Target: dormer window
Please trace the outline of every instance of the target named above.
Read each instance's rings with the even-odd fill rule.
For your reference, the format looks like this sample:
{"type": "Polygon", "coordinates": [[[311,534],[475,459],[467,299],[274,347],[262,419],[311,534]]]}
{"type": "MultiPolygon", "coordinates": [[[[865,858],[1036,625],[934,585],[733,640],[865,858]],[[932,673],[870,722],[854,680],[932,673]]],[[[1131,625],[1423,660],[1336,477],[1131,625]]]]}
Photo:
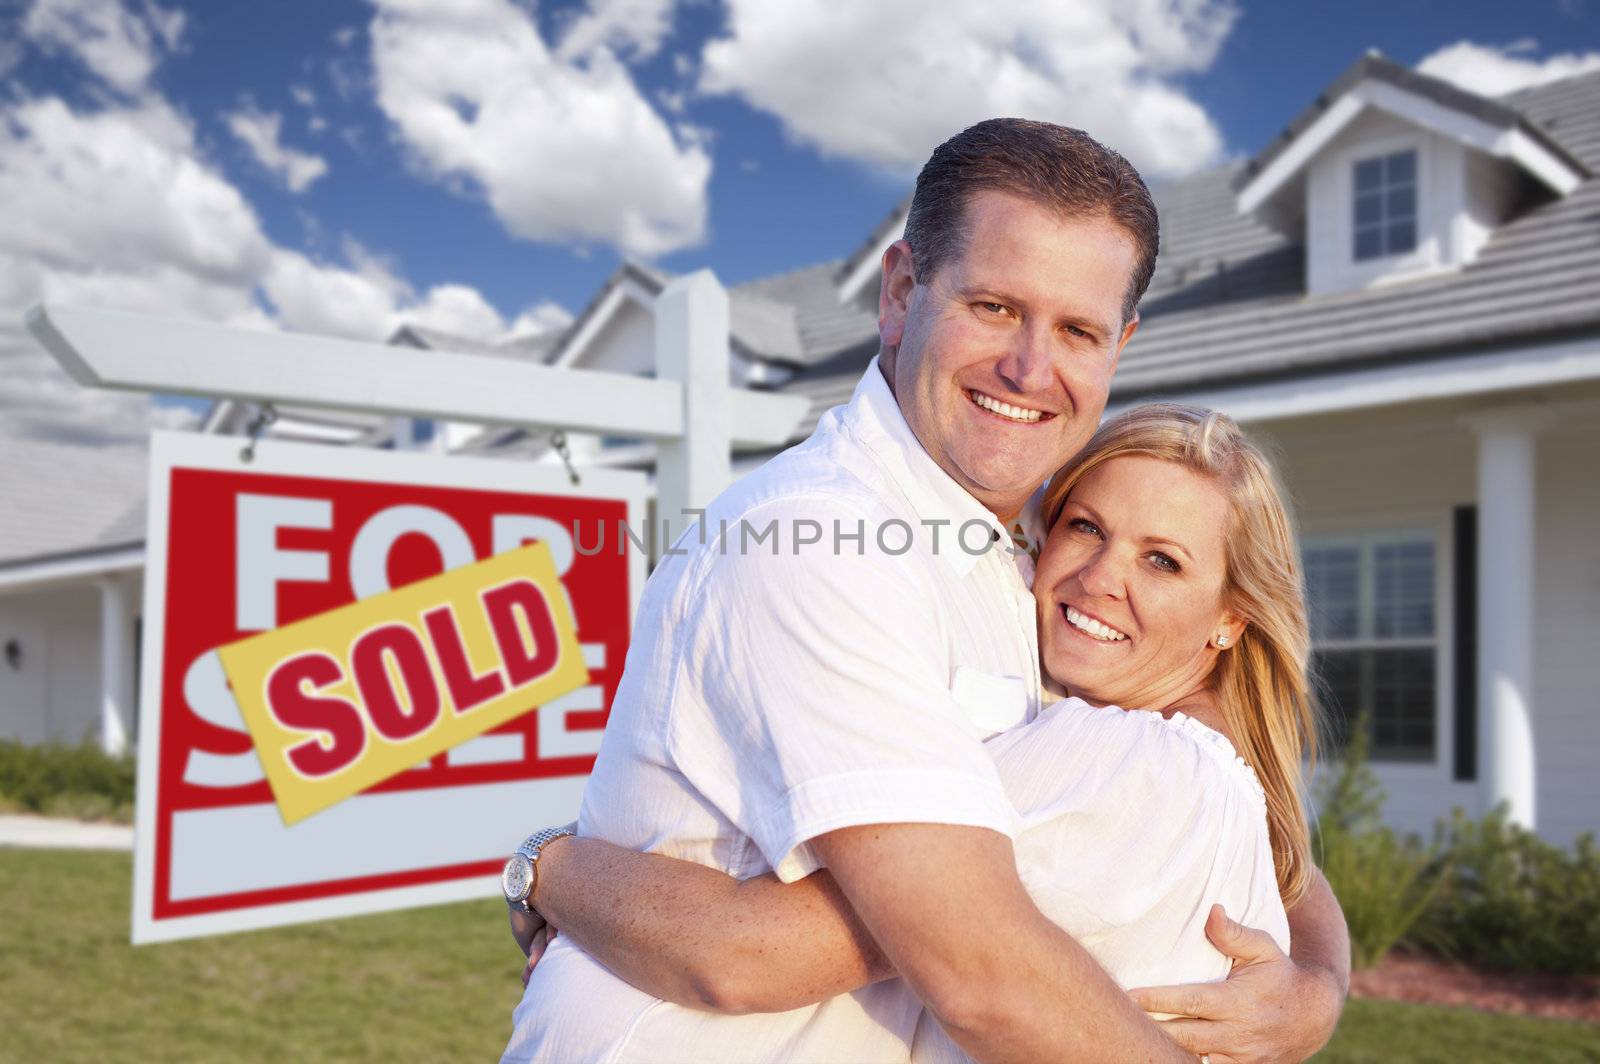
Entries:
{"type": "Polygon", "coordinates": [[[1570,195],[1591,176],[1587,167],[1523,113],[1496,99],[1475,94],[1370,53],[1350,68],[1236,178],[1238,208],[1305,248],[1305,289],[1308,296],[1354,292],[1371,286],[1411,281],[1473,263],[1497,229],[1527,202],[1534,184],[1558,197],[1570,195]]]}
{"type": "Polygon", "coordinates": [[[1406,150],[1356,161],[1353,168],[1354,209],[1353,258],[1359,262],[1413,251],[1417,245],[1417,154],[1415,150],[1406,150]]]}

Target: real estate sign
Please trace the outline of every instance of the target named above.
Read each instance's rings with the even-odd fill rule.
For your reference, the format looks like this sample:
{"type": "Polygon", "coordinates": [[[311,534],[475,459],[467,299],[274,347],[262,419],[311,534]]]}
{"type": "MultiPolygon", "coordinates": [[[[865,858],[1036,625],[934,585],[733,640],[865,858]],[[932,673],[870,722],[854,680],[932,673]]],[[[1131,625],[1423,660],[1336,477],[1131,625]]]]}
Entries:
{"type": "Polygon", "coordinates": [[[573,819],[620,674],[645,560],[628,530],[643,528],[644,477],[633,473],[589,470],[575,487],[562,470],[522,462],[262,441],[247,463],[238,439],[162,432],[153,438],[142,666],[133,941],[149,942],[493,895],[502,859],[530,829],[573,819]]]}

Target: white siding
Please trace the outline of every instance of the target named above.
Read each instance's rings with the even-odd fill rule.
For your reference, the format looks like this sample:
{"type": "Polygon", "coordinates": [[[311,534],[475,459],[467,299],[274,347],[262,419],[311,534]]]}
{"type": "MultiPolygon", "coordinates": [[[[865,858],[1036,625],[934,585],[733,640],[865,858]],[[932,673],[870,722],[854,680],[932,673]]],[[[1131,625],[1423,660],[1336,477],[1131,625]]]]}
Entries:
{"type": "Polygon", "coordinates": [[[1374,770],[1386,793],[1385,818],[1398,829],[1430,836],[1435,822],[1457,805],[1477,815],[1477,785],[1453,780],[1453,693],[1450,644],[1452,621],[1450,517],[1455,506],[1472,502],[1476,491],[1475,440],[1467,428],[1453,421],[1384,420],[1368,415],[1275,426],[1271,434],[1255,428],[1251,434],[1267,439],[1278,447],[1280,473],[1293,500],[1300,526],[1307,533],[1389,528],[1427,528],[1437,531],[1439,587],[1436,610],[1441,650],[1439,661],[1435,761],[1427,764],[1374,764],[1374,770]]]}
{"type": "MultiPolygon", "coordinates": [[[[1449,515],[1455,506],[1475,502],[1477,445],[1473,432],[1449,415],[1422,422],[1369,415],[1281,424],[1252,433],[1277,447],[1281,472],[1305,532],[1431,525],[1439,529],[1441,669],[1439,675],[1438,758],[1432,765],[1374,765],[1387,794],[1385,818],[1397,828],[1429,836],[1436,821],[1458,805],[1471,815],[1481,815],[1476,783],[1453,781],[1452,620],[1449,515]]],[[[1546,839],[1565,844],[1584,831],[1600,833],[1600,482],[1594,466],[1600,455],[1600,422],[1574,413],[1538,436],[1535,681],[1534,702],[1537,765],[1537,829],[1546,839]]]]}
{"type": "Polygon", "coordinates": [[[49,740],[98,742],[101,710],[100,615],[99,589],[92,584],[80,584],[0,599],[0,646],[15,638],[21,647],[21,668],[13,668],[0,657],[0,736],[35,743],[49,740]]]}
{"type": "Polygon", "coordinates": [[[628,298],[590,341],[577,364],[585,369],[636,375],[654,375],[654,316],[650,311],[628,298]]]}
{"type": "Polygon", "coordinates": [[[1571,416],[1540,434],[1538,444],[1536,612],[1534,718],[1538,785],[1535,799],[1539,834],[1565,844],[1584,831],[1600,834],[1600,482],[1595,465],[1600,456],[1600,430],[1592,414],[1586,418],[1571,416]]]}

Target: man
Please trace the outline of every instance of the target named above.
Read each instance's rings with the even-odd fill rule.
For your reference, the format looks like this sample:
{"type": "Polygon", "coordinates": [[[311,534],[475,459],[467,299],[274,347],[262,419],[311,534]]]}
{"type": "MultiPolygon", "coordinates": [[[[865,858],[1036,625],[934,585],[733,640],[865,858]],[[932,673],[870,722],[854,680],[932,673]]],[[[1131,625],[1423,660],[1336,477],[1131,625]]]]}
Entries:
{"type": "MultiPolygon", "coordinates": [[[[1089,439],[1101,417],[1118,356],[1138,326],[1136,306],[1154,271],[1156,212],[1135,170],[1078,130],[1000,119],[970,128],[938,148],[919,177],[905,236],[884,254],[879,352],[849,405],[828,413],[812,438],[733,486],[707,509],[704,537],[680,540],[687,554],[666,559],[648,583],[630,656],[580,818],[581,834],[705,864],[743,878],[770,870],[791,881],[826,866],[861,925],[944,1028],[978,1060],[1187,1059],[1075,942],[1036,910],[1020,883],[1011,846],[1013,815],[980,738],[1031,719],[1041,701],[1030,561],[1001,547],[1037,486],[1089,439]],[[772,554],[759,536],[776,528],[772,554]]],[[[1305,1058],[1325,1041],[1341,1009],[1346,971],[1342,916],[1321,882],[1290,918],[1299,964],[1219,926],[1219,945],[1250,960],[1224,986],[1147,996],[1145,1007],[1207,1017],[1167,1027],[1189,1049],[1237,1060],[1305,1058]]],[[[917,1016],[891,1010],[879,985],[764,1020],[790,1059],[828,1058],[830,1045],[860,1045],[863,1024],[881,1028],[880,1059],[902,1057],[917,1016]]],[[[571,945],[551,970],[557,943],[534,974],[508,1057],[540,1049],[561,1025],[547,996],[581,983],[589,961],[571,945]]],[[[626,1009],[597,981],[581,1018],[596,1048],[615,1045],[626,1009]]],[[[748,1057],[749,1043],[691,1047],[701,1059],[748,1057]]],[[[564,926],[579,936],[608,934],[603,910],[589,927],[564,926]]],[[[542,856],[558,867],[560,844],[542,856]]]]}

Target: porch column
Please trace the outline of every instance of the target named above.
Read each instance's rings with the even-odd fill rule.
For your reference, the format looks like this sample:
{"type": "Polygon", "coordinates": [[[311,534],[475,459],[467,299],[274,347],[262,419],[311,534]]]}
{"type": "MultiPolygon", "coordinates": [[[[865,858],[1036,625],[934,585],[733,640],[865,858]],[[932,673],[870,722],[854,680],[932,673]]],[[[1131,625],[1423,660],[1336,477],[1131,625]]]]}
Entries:
{"type": "Polygon", "coordinates": [[[130,740],[134,689],[134,649],[135,609],[131,581],[126,575],[117,574],[99,580],[101,611],[101,746],[108,755],[121,755],[126,751],[130,740]]]}
{"type": "Polygon", "coordinates": [[[1477,631],[1479,788],[1482,812],[1508,802],[1511,820],[1530,829],[1535,826],[1536,766],[1533,726],[1533,629],[1535,618],[1536,432],[1549,415],[1539,408],[1522,407],[1491,411],[1470,420],[1478,435],[1478,627],[1477,631]]]}
{"type": "Polygon", "coordinates": [[[694,519],[683,510],[704,507],[731,481],[732,395],[730,388],[729,296],[711,270],[700,270],[673,280],[654,300],[656,376],[681,382],[684,408],[684,435],[658,442],[657,475],[658,520],[665,537],[657,546],[662,552],[694,519]]]}

